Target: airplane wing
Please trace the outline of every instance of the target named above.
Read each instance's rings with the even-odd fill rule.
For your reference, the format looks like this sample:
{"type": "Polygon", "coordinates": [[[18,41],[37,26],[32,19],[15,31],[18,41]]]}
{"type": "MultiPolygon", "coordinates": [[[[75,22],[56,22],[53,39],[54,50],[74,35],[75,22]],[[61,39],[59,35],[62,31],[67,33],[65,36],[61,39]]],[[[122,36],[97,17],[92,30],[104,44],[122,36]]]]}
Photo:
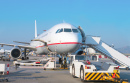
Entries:
{"type": "Polygon", "coordinates": [[[28,44],[29,45],[31,43],[25,42],[13,41],[13,42],[17,43],[28,44]]]}
{"type": "Polygon", "coordinates": [[[34,51],[38,50],[35,48],[37,47],[29,46],[17,45],[19,48],[23,48],[30,49],[34,51]]]}
{"type": "Polygon", "coordinates": [[[8,44],[0,43],[0,44],[2,48],[5,44],[5,46],[10,46],[15,47],[16,46],[20,48],[24,48],[29,49],[36,51],[37,49],[35,47],[29,46],[20,45],[8,44]]]}
{"type": "Polygon", "coordinates": [[[5,46],[10,46],[15,47],[17,45],[10,44],[0,43],[0,44],[2,48],[5,44],[5,46]]]}

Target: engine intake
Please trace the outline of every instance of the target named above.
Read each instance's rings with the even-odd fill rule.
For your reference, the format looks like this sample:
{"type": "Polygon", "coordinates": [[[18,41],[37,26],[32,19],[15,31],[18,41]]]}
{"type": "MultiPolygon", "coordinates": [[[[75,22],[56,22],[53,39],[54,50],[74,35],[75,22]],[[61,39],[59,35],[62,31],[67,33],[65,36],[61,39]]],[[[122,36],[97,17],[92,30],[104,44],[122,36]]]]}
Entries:
{"type": "Polygon", "coordinates": [[[17,48],[13,48],[11,51],[11,56],[14,58],[19,58],[21,55],[21,49],[17,48]]]}

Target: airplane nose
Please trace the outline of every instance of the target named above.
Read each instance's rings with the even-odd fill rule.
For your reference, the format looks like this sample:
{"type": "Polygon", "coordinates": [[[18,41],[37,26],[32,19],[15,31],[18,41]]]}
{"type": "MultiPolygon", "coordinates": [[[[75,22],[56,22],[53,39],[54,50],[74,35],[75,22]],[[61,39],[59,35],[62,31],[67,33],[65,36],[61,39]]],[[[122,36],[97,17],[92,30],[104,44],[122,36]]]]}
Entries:
{"type": "Polygon", "coordinates": [[[65,34],[63,38],[62,36],[62,40],[65,40],[61,42],[65,42],[64,45],[65,43],[64,47],[65,46],[63,49],[65,53],[66,52],[72,53],[78,50],[81,44],[80,39],[78,34],[66,34],[66,36],[65,34]],[[65,50],[65,48],[66,48],[66,49],[65,50]]]}
{"type": "Polygon", "coordinates": [[[67,36],[66,34],[64,38],[63,36],[63,40],[66,42],[69,42],[80,43],[80,40],[78,35],[76,34],[67,34],[67,36]]]}

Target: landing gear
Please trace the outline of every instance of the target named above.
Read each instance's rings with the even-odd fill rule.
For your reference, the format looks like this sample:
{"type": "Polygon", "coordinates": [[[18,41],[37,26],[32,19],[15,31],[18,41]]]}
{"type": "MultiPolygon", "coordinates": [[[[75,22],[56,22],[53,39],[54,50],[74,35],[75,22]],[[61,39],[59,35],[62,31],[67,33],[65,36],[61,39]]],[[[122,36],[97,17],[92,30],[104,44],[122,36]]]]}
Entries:
{"type": "Polygon", "coordinates": [[[22,57],[22,60],[28,60],[30,58],[25,56],[28,56],[26,55],[26,51],[27,49],[25,47],[24,52],[24,57],[22,57]]]}
{"type": "Polygon", "coordinates": [[[30,58],[28,57],[24,58],[26,57],[22,57],[22,60],[28,60],[30,58]]]}
{"type": "Polygon", "coordinates": [[[59,58],[59,64],[63,63],[62,62],[62,58],[59,58]]]}
{"type": "Polygon", "coordinates": [[[68,69],[67,66],[67,58],[63,57],[62,56],[62,60],[60,61],[62,61],[61,65],[61,69],[68,69]]]}

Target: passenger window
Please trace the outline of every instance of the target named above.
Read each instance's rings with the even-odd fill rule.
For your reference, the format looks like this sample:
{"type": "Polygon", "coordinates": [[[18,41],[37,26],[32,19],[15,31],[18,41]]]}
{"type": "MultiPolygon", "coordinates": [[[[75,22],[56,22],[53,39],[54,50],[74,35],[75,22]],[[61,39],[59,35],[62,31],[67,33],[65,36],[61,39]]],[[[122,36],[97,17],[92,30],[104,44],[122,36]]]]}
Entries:
{"type": "Polygon", "coordinates": [[[61,30],[59,29],[55,32],[57,33],[61,30]]]}
{"type": "Polygon", "coordinates": [[[73,29],[72,30],[74,33],[78,33],[78,30],[77,29],[73,29]]]}
{"type": "Polygon", "coordinates": [[[59,32],[59,33],[62,32],[63,32],[63,30],[62,28],[59,32]]]}
{"type": "Polygon", "coordinates": [[[64,31],[65,32],[72,32],[71,29],[69,29],[65,28],[64,31]]]}

